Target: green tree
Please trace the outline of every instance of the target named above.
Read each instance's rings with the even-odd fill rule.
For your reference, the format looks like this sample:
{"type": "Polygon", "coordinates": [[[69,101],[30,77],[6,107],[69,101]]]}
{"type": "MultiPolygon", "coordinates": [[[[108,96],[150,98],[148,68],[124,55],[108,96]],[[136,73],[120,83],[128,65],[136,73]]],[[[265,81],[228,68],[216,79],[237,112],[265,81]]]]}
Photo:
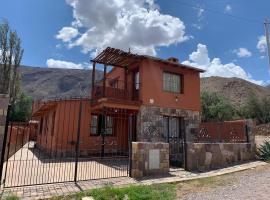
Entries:
{"type": "Polygon", "coordinates": [[[218,93],[214,92],[207,92],[205,91],[201,93],[202,115],[202,121],[217,121],[232,120],[234,117],[235,111],[233,107],[230,103],[226,101],[224,97],[218,93]]]}
{"type": "Polygon", "coordinates": [[[253,94],[250,94],[247,102],[245,106],[246,113],[245,114],[245,118],[251,118],[255,119],[260,123],[269,123],[270,121],[270,98],[268,97],[258,98],[257,95],[253,94]]]}
{"type": "Polygon", "coordinates": [[[24,50],[22,49],[21,44],[21,40],[17,34],[17,32],[11,29],[7,21],[3,20],[5,21],[0,22],[0,93],[5,94],[9,94],[10,96],[10,101],[13,105],[14,104],[19,91],[19,79],[20,81],[19,69],[24,50]]]}
{"type": "Polygon", "coordinates": [[[12,121],[16,121],[25,122],[29,121],[29,120],[31,116],[32,102],[32,98],[23,93],[21,93],[18,98],[13,107],[11,117],[12,121]]]}

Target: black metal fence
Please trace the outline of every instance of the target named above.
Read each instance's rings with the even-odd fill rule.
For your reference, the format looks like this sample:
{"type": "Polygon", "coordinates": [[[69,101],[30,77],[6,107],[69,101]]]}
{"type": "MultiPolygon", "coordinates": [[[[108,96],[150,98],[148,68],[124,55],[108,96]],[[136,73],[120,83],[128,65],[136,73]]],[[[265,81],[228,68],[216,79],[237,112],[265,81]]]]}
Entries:
{"type": "Polygon", "coordinates": [[[134,129],[132,126],[135,115],[132,111],[123,109],[113,108],[107,108],[94,111],[90,110],[89,100],[68,100],[50,101],[50,105],[46,102],[40,103],[36,110],[37,115],[33,114],[32,119],[26,123],[13,122],[8,120],[6,132],[5,150],[2,154],[3,160],[1,181],[5,187],[10,187],[52,183],[56,183],[86,180],[128,176],[130,171],[130,145],[132,136],[134,129]]]}

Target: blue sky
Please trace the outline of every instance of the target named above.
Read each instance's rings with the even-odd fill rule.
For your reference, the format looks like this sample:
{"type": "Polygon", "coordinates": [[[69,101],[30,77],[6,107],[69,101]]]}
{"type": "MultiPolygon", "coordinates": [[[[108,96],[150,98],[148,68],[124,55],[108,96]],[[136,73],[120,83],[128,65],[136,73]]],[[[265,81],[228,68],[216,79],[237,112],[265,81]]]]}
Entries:
{"type": "Polygon", "coordinates": [[[215,75],[229,77],[236,76],[260,84],[265,84],[269,82],[268,64],[265,49],[265,38],[258,39],[264,34],[263,22],[269,15],[270,2],[266,0],[257,1],[235,0],[138,0],[125,1],[121,0],[106,1],[102,0],[38,0],[3,0],[0,9],[0,17],[8,20],[12,28],[16,29],[22,39],[25,52],[22,62],[25,65],[45,67],[78,68],[89,67],[89,60],[104,47],[109,46],[125,49],[131,48],[133,52],[153,55],[164,58],[172,56],[178,57],[184,63],[208,70],[205,76],[215,75]]]}

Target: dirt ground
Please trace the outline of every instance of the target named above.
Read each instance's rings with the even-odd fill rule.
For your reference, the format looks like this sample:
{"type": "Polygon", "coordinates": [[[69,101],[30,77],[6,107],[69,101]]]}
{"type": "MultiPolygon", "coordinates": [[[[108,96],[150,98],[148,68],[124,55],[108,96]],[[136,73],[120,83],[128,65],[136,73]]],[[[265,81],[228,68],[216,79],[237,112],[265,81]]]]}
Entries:
{"type": "Polygon", "coordinates": [[[185,182],[177,184],[176,189],[178,199],[189,200],[222,200],[226,199],[231,200],[248,200],[252,199],[266,200],[270,199],[270,193],[269,189],[270,185],[270,165],[268,165],[240,172],[233,173],[228,175],[219,176],[211,178],[207,178],[193,181],[185,182]]]}

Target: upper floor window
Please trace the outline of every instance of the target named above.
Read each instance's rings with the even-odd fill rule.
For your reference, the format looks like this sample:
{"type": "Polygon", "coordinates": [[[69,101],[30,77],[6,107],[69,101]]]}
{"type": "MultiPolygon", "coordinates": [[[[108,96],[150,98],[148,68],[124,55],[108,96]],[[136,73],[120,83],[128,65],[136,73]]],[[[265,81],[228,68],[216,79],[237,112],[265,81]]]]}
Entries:
{"type": "Polygon", "coordinates": [[[140,79],[139,72],[136,72],[135,75],[135,89],[138,90],[139,90],[140,83],[140,79]]]}
{"type": "Polygon", "coordinates": [[[180,93],[182,88],[181,83],[181,75],[177,74],[170,73],[168,72],[163,72],[163,90],[165,91],[177,93],[180,93]]]}

